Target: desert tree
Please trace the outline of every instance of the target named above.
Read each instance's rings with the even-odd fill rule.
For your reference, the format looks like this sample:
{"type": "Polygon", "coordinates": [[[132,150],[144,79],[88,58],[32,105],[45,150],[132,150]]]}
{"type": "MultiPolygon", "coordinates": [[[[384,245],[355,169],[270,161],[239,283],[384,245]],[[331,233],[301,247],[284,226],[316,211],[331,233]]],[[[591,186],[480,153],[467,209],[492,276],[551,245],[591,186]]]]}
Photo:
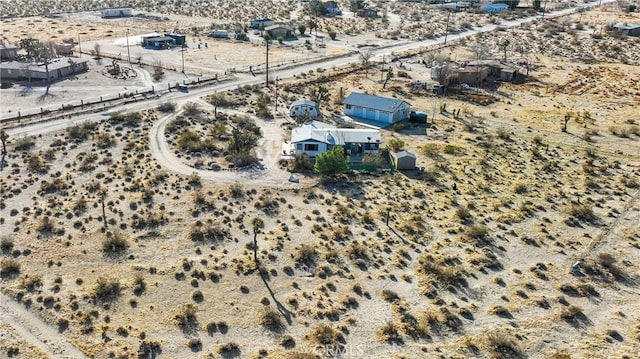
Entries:
{"type": "Polygon", "coordinates": [[[312,101],[316,102],[318,105],[318,111],[319,109],[323,103],[328,102],[330,98],[330,94],[328,89],[324,86],[320,85],[313,87],[309,89],[309,95],[312,101]]]}
{"type": "Polygon", "coordinates": [[[153,64],[153,72],[152,76],[155,81],[160,81],[164,76],[165,75],[162,61],[158,59],[156,59],[153,64]]]}
{"type": "Polygon", "coordinates": [[[32,38],[24,38],[26,39],[21,39],[18,43],[19,47],[27,52],[27,58],[31,59],[37,56],[39,49],[42,45],[40,41],[36,39],[32,38]]]}
{"type": "Polygon", "coordinates": [[[6,145],[7,139],[9,138],[9,134],[3,129],[1,130],[0,131],[0,140],[2,143],[2,150],[1,155],[3,156],[7,154],[6,145]]]}
{"type": "Polygon", "coordinates": [[[300,35],[304,36],[307,28],[306,25],[302,24],[301,23],[298,27],[298,32],[299,30],[300,35]]]}
{"type": "Polygon", "coordinates": [[[101,190],[98,195],[99,195],[100,198],[102,211],[104,228],[106,231],[107,227],[106,210],[106,208],[105,202],[107,195],[107,191],[105,190],[101,190]]]}
{"type": "Polygon", "coordinates": [[[316,173],[327,176],[331,176],[343,173],[348,170],[349,162],[349,158],[345,155],[344,150],[341,146],[335,146],[330,150],[319,154],[316,158],[314,169],[316,173]]]}
{"type": "Polygon", "coordinates": [[[510,45],[510,40],[508,39],[502,39],[498,44],[499,48],[503,51],[503,61],[506,62],[507,60],[507,52],[510,45]]]}
{"type": "Polygon", "coordinates": [[[256,268],[259,268],[259,262],[257,254],[258,250],[257,236],[261,231],[264,227],[264,221],[258,217],[254,218],[253,218],[251,222],[253,230],[253,247],[254,261],[256,268]]]}
{"type": "Polygon", "coordinates": [[[386,75],[385,80],[383,84],[383,89],[387,87],[386,86],[389,80],[393,78],[394,76],[392,69],[388,69],[388,71],[386,71],[386,75]]]}
{"type": "Polygon", "coordinates": [[[368,76],[368,71],[371,59],[373,55],[373,52],[369,49],[368,49],[361,51],[360,54],[359,53],[362,64],[365,69],[365,76],[368,76]]]}
{"type": "Polygon", "coordinates": [[[95,43],[97,44],[94,44],[94,52],[96,60],[101,58],[101,47],[99,43],[95,43]]]}

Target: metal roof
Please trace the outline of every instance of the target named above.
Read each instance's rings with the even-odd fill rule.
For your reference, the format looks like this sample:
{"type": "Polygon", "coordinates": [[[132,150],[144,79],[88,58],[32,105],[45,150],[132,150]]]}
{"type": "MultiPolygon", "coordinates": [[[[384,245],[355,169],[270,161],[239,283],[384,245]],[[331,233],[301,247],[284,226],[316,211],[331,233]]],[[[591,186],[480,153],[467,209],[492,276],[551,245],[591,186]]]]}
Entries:
{"type": "Polygon", "coordinates": [[[8,49],[6,50],[14,49],[18,49],[18,47],[13,45],[4,43],[0,43],[0,49],[8,49]]]}
{"type": "Polygon", "coordinates": [[[393,154],[394,157],[399,158],[403,158],[407,157],[414,158],[414,159],[418,157],[413,153],[405,150],[393,154]]]}
{"type": "Polygon", "coordinates": [[[334,126],[318,121],[311,121],[293,129],[291,139],[292,143],[308,141],[314,141],[334,145],[343,145],[347,143],[381,143],[381,138],[379,130],[366,129],[337,128],[334,126]]]}
{"type": "Polygon", "coordinates": [[[373,109],[383,111],[393,112],[398,109],[401,104],[406,102],[402,100],[394,98],[378,96],[355,92],[352,92],[344,99],[343,104],[347,105],[358,106],[365,108],[373,109]]]}
{"type": "Polygon", "coordinates": [[[290,106],[307,106],[316,107],[317,105],[317,103],[313,101],[306,99],[302,99],[292,102],[290,106]]]}
{"type": "MultiPolygon", "coordinates": [[[[27,69],[32,72],[46,72],[46,67],[44,63],[34,63],[36,62],[31,63],[23,62],[13,61],[11,62],[3,62],[0,67],[7,69],[24,70],[26,71],[27,69]]],[[[82,58],[72,58],[64,57],[50,60],[48,65],[48,69],[50,72],[59,69],[67,68],[72,67],[68,60],[71,59],[76,65],[86,63],[90,60],[82,58]]]]}
{"type": "Polygon", "coordinates": [[[615,24],[614,23],[613,28],[621,30],[632,30],[638,28],[640,28],[640,24],[636,24],[624,23],[619,22],[615,24]]]}

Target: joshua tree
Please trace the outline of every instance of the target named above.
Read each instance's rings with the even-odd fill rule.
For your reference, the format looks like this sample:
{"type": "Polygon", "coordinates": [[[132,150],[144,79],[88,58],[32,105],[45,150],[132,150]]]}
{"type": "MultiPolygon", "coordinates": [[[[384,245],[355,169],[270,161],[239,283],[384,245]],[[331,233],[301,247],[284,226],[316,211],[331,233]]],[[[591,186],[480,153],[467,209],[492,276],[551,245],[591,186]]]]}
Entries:
{"type": "Polygon", "coordinates": [[[318,104],[318,111],[322,103],[326,102],[330,99],[330,95],[329,90],[325,87],[321,85],[311,88],[309,91],[310,98],[318,104]]]}
{"type": "Polygon", "coordinates": [[[570,120],[572,116],[572,113],[569,112],[565,114],[564,119],[563,125],[562,132],[567,132],[567,125],[570,120]]]}
{"type": "Polygon", "coordinates": [[[254,261],[257,269],[258,267],[259,269],[259,263],[257,255],[258,249],[257,236],[260,232],[263,227],[264,229],[264,223],[262,219],[256,217],[252,220],[253,234],[254,234],[253,241],[253,245],[254,261]]]}
{"type": "Polygon", "coordinates": [[[105,230],[107,229],[106,209],[105,206],[105,200],[107,196],[107,194],[106,190],[102,190],[99,194],[101,202],[103,218],[103,222],[105,230]]]}
{"type": "Polygon", "coordinates": [[[3,156],[7,154],[6,146],[6,142],[9,136],[7,132],[3,129],[1,130],[0,131],[0,140],[2,143],[2,151],[1,155],[3,156]]]}

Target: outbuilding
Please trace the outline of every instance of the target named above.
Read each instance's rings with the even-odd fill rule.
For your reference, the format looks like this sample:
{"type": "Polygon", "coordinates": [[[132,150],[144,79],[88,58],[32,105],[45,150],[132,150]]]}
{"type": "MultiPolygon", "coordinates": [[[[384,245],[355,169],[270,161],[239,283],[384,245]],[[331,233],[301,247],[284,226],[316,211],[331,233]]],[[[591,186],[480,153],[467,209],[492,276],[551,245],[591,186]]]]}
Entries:
{"type": "Polygon", "coordinates": [[[640,36],[640,24],[637,24],[623,23],[620,22],[615,24],[612,27],[613,29],[618,31],[625,35],[637,37],[640,36]]]}
{"type": "Polygon", "coordinates": [[[373,121],[389,124],[396,122],[405,120],[409,118],[410,106],[407,102],[399,99],[389,97],[385,97],[355,92],[351,92],[343,101],[345,115],[363,119],[373,121]]]}
{"type": "Polygon", "coordinates": [[[286,25],[280,24],[270,26],[263,28],[269,35],[271,39],[275,40],[281,37],[283,39],[287,39],[296,38],[291,27],[286,25]]]}
{"type": "Polygon", "coordinates": [[[18,49],[16,46],[4,43],[0,43],[0,59],[3,60],[12,60],[16,58],[18,49]]]}
{"type": "Polygon", "coordinates": [[[314,119],[318,117],[318,105],[316,102],[306,99],[303,99],[292,102],[289,108],[289,113],[291,117],[296,118],[301,118],[306,117],[310,119],[314,119]]]}
{"type": "Polygon", "coordinates": [[[416,162],[417,158],[415,154],[411,152],[407,151],[401,151],[399,152],[391,153],[393,160],[394,167],[398,170],[412,170],[416,168],[416,162]]]}
{"type": "Polygon", "coordinates": [[[128,17],[132,16],[132,9],[130,8],[114,8],[112,9],[107,9],[101,10],[101,17],[104,18],[128,17]]]}

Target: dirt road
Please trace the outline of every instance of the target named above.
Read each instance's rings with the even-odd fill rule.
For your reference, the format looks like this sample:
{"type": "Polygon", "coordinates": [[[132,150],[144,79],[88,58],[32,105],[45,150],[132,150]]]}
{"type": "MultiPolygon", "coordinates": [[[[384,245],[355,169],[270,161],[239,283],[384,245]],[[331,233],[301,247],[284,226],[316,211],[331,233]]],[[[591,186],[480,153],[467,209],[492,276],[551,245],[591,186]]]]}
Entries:
{"type": "Polygon", "coordinates": [[[70,343],[65,336],[61,334],[38,317],[4,294],[0,293],[0,323],[8,325],[15,329],[18,334],[32,345],[44,353],[50,358],[71,358],[76,359],[89,358],[77,348],[70,343]]]}
{"type": "MultiPolygon", "coordinates": [[[[251,186],[268,186],[294,184],[289,182],[290,174],[279,168],[278,161],[282,138],[278,120],[265,121],[260,119],[254,118],[263,132],[263,137],[260,141],[257,149],[260,165],[255,168],[244,170],[223,171],[201,170],[186,165],[175,155],[166,141],[165,135],[166,127],[179,112],[162,118],[155,123],[150,132],[150,148],[153,155],[163,167],[171,171],[184,175],[198,174],[202,179],[219,183],[231,184],[241,182],[251,181],[251,186]]],[[[247,116],[247,113],[226,109],[218,109],[219,112],[247,116]]],[[[212,106],[201,100],[195,101],[207,107],[212,106]]]]}

